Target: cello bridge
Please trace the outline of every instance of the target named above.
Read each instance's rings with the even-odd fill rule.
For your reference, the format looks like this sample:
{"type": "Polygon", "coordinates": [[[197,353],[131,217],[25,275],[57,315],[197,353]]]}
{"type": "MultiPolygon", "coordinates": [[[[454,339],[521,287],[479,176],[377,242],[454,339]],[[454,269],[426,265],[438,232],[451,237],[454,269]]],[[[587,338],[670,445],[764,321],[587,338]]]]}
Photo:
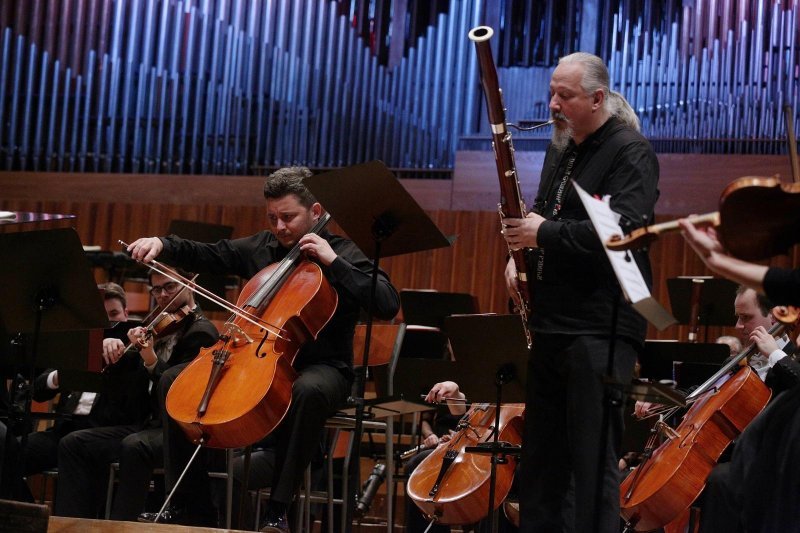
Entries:
{"type": "Polygon", "coordinates": [[[239,347],[245,344],[249,344],[254,342],[241,327],[235,324],[229,323],[227,325],[226,336],[231,339],[234,347],[239,347]]]}
{"type": "Polygon", "coordinates": [[[658,421],[656,424],[656,428],[659,433],[663,435],[670,440],[678,438],[680,435],[669,425],[662,421],[658,421]]]}

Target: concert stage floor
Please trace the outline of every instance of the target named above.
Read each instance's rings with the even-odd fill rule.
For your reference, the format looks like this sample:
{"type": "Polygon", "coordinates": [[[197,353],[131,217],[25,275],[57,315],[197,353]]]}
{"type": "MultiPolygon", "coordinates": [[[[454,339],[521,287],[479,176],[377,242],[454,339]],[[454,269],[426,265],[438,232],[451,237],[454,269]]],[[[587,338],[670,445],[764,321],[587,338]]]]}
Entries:
{"type": "MultiPolygon", "coordinates": [[[[51,516],[48,525],[48,533],[178,533],[225,533],[239,531],[219,528],[205,528],[190,526],[171,525],[103,520],[96,520],[51,516]]],[[[385,533],[387,525],[371,524],[353,525],[351,533],[385,533]]],[[[395,531],[403,531],[403,527],[395,526],[395,531]]],[[[314,531],[320,531],[318,522],[314,527],[314,531]]]]}
{"type": "Polygon", "coordinates": [[[187,533],[191,532],[204,533],[224,533],[234,531],[226,529],[160,524],[86,519],[50,516],[48,527],[48,533],[141,533],[149,532],[162,533],[187,533]]]}

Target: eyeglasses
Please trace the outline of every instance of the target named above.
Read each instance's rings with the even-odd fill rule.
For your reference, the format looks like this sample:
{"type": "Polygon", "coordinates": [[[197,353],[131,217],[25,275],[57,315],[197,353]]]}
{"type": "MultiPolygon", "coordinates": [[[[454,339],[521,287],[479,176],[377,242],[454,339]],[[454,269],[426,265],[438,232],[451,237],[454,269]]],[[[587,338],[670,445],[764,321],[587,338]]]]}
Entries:
{"type": "Polygon", "coordinates": [[[179,289],[179,284],[176,282],[168,282],[161,286],[154,286],[148,291],[152,296],[157,297],[162,293],[171,294],[175,293],[179,289]]]}

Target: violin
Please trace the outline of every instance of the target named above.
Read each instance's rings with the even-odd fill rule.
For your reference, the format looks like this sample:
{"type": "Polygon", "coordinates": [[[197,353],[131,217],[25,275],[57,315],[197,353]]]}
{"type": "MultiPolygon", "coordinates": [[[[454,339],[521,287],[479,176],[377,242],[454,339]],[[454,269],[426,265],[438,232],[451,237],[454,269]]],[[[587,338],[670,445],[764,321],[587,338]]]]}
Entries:
{"type": "Polygon", "coordinates": [[[193,311],[188,305],[184,305],[177,310],[171,313],[164,311],[158,314],[146,328],[144,334],[137,339],[136,344],[141,348],[146,348],[154,338],[164,337],[176,332],[183,326],[183,320],[188,317],[193,315],[193,311]]]}
{"type": "MultiPolygon", "coordinates": [[[[480,443],[493,442],[496,406],[486,404],[475,404],[464,416],[450,440],[442,443],[418,465],[408,480],[406,492],[423,513],[440,524],[451,525],[473,524],[487,516],[490,490],[491,456],[465,452],[466,448],[480,443]]],[[[517,404],[507,404],[500,407],[498,427],[498,440],[514,445],[521,444],[525,405],[517,404]]],[[[509,493],[517,462],[513,457],[511,460],[497,462],[496,483],[493,508],[497,509],[509,493]]]]}
{"type": "MultiPolygon", "coordinates": [[[[788,252],[789,248],[800,241],[800,183],[784,183],[777,177],[757,177],[750,176],[736,179],[723,190],[719,203],[719,211],[702,215],[687,217],[689,221],[698,226],[716,226],[721,244],[734,256],[747,261],[757,261],[788,252]]],[[[615,235],[605,243],[609,250],[618,251],[641,248],[650,244],[662,234],[680,229],[677,221],[670,221],[636,229],[627,236],[615,235]]]]}

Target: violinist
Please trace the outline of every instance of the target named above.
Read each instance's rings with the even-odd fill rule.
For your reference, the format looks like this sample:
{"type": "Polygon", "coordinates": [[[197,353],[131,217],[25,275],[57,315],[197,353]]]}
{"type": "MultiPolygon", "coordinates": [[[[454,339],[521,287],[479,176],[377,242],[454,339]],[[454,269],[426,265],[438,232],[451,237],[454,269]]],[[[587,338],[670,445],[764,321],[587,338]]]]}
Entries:
{"type": "MultiPolygon", "coordinates": [[[[10,443],[12,449],[4,451],[6,426],[0,423],[0,455],[4,462],[2,469],[3,479],[0,488],[6,498],[34,501],[27,486],[22,479],[22,475],[31,475],[57,466],[57,453],[59,440],[71,431],[112,422],[116,418],[120,417],[135,420],[143,416],[144,412],[133,399],[121,394],[99,394],[92,392],[69,391],[59,388],[58,369],[47,369],[36,378],[33,385],[33,399],[40,402],[49,401],[60,393],[59,401],[55,408],[58,417],[53,426],[43,431],[30,433],[27,439],[26,452],[21,460],[16,440],[10,443]]],[[[102,347],[102,356],[106,365],[116,359],[112,354],[128,319],[127,298],[123,289],[117,283],[106,283],[97,287],[103,291],[104,305],[108,320],[114,325],[105,331],[102,347]]],[[[0,393],[4,400],[8,396],[5,385],[0,393]]]]}
{"type": "MultiPolygon", "coordinates": [[[[719,477],[714,491],[707,491],[702,498],[700,525],[703,531],[721,531],[715,526],[724,524],[725,531],[766,533],[800,531],[800,469],[797,459],[800,454],[800,365],[792,357],[785,357],[770,372],[780,375],[784,391],[778,391],[767,406],[741,434],[734,448],[727,474],[719,477]]],[[[800,305],[800,272],[745,262],[729,255],[721,245],[713,229],[699,229],[686,220],[680,222],[685,239],[711,270],[764,294],[779,305],[800,305]]]]}
{"type": "MultiPolygon", "coordinates": [[[[147,405],[141,405],[141,399],[146,398],[145,381],[129,381],[120,375],[108,376],[107,392],[101,393],[64,390],[60,388],[59,373],[57,369],[48,369],[41,373],[33,383],[33,399],[40,402],[50,400],[60,393],[59,401],[55,409],[59,416],[51,427],[44,431],[31,433],[28,437],[23,464],[23,472],[28,475],[58,466],[58,455],[59,443],[71,432],[88,428],[121,423],[140,423],[147,414],[147,405]]],[[[103,333],[102,354],[104,363],[108,364],[116,361],[117,346],[121,346],[128,319],[127,298],[123,288],[113,282],[98,287],[104,290],[104,305],[108,319],[114,326],[103,333]]]]}
{"type": "MultiPolygon", "coordinates": [[[[629,383],[637,356],[643,347],[647,323],[619,294],[620,289],[585,210],[570,183],[573,179],[590,194],[609,198],[611,209],[621,215],[620,224],[628,231],[651,220],[658,193],[659,164],[649,142],[638,133],[636,118],[623,96],[610,91],[608,71],[601,58],[584,52],[563,57],[551,76],[549,109],[554,120],[552,141],[546,153],[540,185],[531,213],[525,219],[504,219],[502,232],[510,248],[531,248],[531,269],[535,274],[527,280],[531,288],[532,308],[530,326],[534,336],[530,362],[521,470],[520,505],[522,531],[562,531],[568,527],[564,517],[571,478],[575,485],[575,531],[618,532],[619,474],[617,467],[622,430],[622,410],[604,399],[603,376],[607,374],[610,335],[615,334],[613,381],[629,383]],[[602,465],[597,465],[599,448],[607,448],[602,465]]],[[[647,252],[639,251],[631,254],[649,283],[651,275],[647,252]]],[[[511,261],[504,276],[512,298],[516,298],[517,272],[511,261]]]]}
{"type": "Polygon", "coordinates": [[[181,287],[162,274],[150,272],[150,293],[163,312],[171,316],[177,313],[182,318],[172,322],[173,326],[165,331],[139,326],[128,329],[126,337],[132,349],[125,353],[123,342],[116,342],[110,351],[109,359],[114,363],[106,373],[124,376],[137,387],[135,395],[146,415],[143,419],[129,420],[118,418],[90,428],[74,432],[61,440],[58,451],[59,485],[55,501],[55,514],[91,518],[96,517],[98,506],[103,503],[110,462],[119,461],[119,483],[112,514],[115,519],[134,520],[143,509],[153,468],[160,465],[163,454],[158,404],[154,392],[162,375],[168,368],[190,362],[202,347],[211,345],[216,341],[217,333],[212,323],[202,316],[190,291],[180,291],[181,287]],[[187,314],[179,313],[183,308],[192,311],[187,314]]]}
{"type": "Polygon", "coordinates": [[[773,301],[782,302],[790,302],[792,306],[800,303],[800,269],[792,270],[756,264],[741,260],[729,254],[723,247],[718,238],[714,228],[697,228],[689,220],[685,219],[679,221],[683,236],[708,268],[724,277],[751,288],[762,294],[767,294],[773,301]]]}
{"type": "MultiPolygon", "coordinates": [[[[338,294],[338,305],[332,318],[320,332],[317,339],[304,344],[294,362],[298,377],[293,383],[289,411],[275,430],[275,467],[270,480],[261,480],[272,488],[263,531],[288,532],[287,510],[303,478],[304,471],[317,450],[326,419],[345,403],[353,381],[353,336],[360,309],[369,306],[372,262],[349,240],[325,231],[316,234],[308,232],[323,214],[323,209],[303,183],[303,178],[312,175],[306,167],[289,167],[277,171],[267,178],[264,191],[268,229],[247,237],[210,244],[190,241],[175,236],[140,238],[127,247],[134,259],[146,262],[155,258],[199,272],[228,273],[250,279],[265,267],[283,259],[294,245],[299,243],[307,258],[320,264],[324,275],[338,294]]],[[[194,446],[185,436],[177,424],[165,418],[165,436],[169,458],[165,462],[168,488],[172,488],[182,468],[187,464],[194,446]]],[[[195,461],[178,488],[173,501],[178,508],[198,499],[208,500],[208,479],[195,461]]],[[[399,309],[399,296],[384,272],[379,272],[373,308],[376,318],[392,319],[399,309]]],[[[168,381],[177,377],[177,369],[171,369],[164,376],[168,381]]],[[[166,398],[166,381],[159,387],[162,403],[166,398]]]]}

